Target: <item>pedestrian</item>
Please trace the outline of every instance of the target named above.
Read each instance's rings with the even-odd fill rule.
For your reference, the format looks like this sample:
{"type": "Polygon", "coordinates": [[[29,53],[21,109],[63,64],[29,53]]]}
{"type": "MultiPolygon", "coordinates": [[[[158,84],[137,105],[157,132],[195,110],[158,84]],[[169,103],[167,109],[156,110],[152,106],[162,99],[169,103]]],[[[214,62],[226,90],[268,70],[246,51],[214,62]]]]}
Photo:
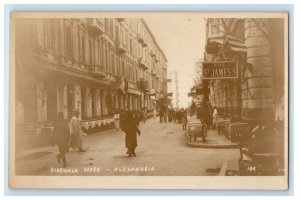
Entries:
{"type": "Polygon", "coordinates": [[[144,123],[146,123],[147,117],[147,110],[146,107],[143,111],[143,119],[144,123]]]}
{"type": "Polygon", "coordinates": [[[203,124],[206,124],[208,130],[210,128],[210,124],[211,122],[210,117],[211,119],[210,114],[210,113],[206,103],[202,102],[202,103],[199,110],[199,118],[203,124]]]}
{"type": "Polygon", "coordinates": [[[121,109],[120,114],[120,129],[123,130],[123,125],[124,127],[126,117],[126,113],[125,110],[121,109]]]}
{"type": "Polygon", "coordinates": [[[155,107],[153,111],[153,117],[155,121],[156,119],[157,112],[155,107]]]}
{"type": "Polygon", "coordinates": [[[176,123],[176,118],[175,115],[176,117],[176,112],[174,108],[172,110],[172,121],[176,123]]]}
{"type": "Polygon", "coordinates": [[[163,108],[161,105],[159,112],[160,119],[160,123],[164,122],[163,121],[163,117],[164,113],[163,108]]]}
{"type": "Polygon", "coordinates": [[[125,133],[125,145],[128,150],[127,149],[127,153],[129,157],[133,155],[134,156],[136,156],[135,150],[137,146],[137,134],[139,135],[141,134],[136,124],[136,119],[134,119],[134,116],[132,112],[130,111],[128,111],[126,116],[126,120],[124,125],[123,130],[125,133]]]}
{"type": "Polygon", "coordinates": [[[213,112],[213,124],[215,127],[216,123],[218,114],[217,107],[214,107],[213,112]]]}
{"type": "Polygon", "coordinates": [[[172,122],[172,110],[170,109],[168,109],[168,121],[169,123],[172,122]]]}
{"type": "Polygon", "coordinates": [[[116,111],[113,117],[116,131],[118,131],[120,128],[120,114],[117,112],[116,111]]]}
{"type": "Polygon", "coordinates": [[[68,150],[69,147],[68,144],[70,137],[70,132],[67,124],[65,123],[64,122],[64,117],[62,112],[59,112],[57,116],[57,120],[54,126],[53,133],[53,143],[57,145],[59,150],[59,154],[57,154],[56,159],[57,157],[57,162],[60,164],[62,160],[62,162],[64,169],[67,165],[67,163],[65,155],[68,150]]]}
{"type": "Polygon", "coordinates": [[[178,117],[178,110],[177,108],[174,112],[174,122],[177,123],[178,117]]]}
{"type": "Polygon", "coordinates": [[[164,123],[167,123],[168,117],[168,113],[167,109],[165,109],[163,119],[164,117],[164,123]]]}
{"type": "Polygon", "coordinates": [[[182,115],[182,120],[183,130],[186,130],[187,123],[188,121],[187,117],[187,113],[185,110],[182,115]]]}
{"type": "Polygon", "coordinates": [[[70,147],[74,148],[78,148],[79,150],[79,152],[85,152],[85,150],[83,148],[83,133],[81,129],[81,120],[79,116],[79,110],[75,110],[74,112],[74,116],[71,119],[70,131],[71,135],[70,143],[70,147]]]}

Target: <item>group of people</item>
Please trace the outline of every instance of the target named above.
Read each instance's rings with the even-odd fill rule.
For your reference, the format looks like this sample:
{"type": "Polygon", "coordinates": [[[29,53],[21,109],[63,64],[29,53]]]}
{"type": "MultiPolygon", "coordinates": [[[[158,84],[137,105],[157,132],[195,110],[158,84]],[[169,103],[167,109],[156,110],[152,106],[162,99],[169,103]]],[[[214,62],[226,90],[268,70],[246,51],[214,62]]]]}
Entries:
{"type": "Polygon", "coordinates": [[[67,167],[67,162],[65,154],[68,152],[70,147],[73,148],[78,148],[79,153],[80,152],[86,152],[83,148],[83,133],[81,129],[81,120],[79,116],[80,113],[77,109],[74,113],[74,115],[71,119],[70,128],[67,123],[64,122],[64,116],[62,112],[58,112],[57,120],[54,126],[53,133],[53,144],[57,144],[59,150],[59,154],[57,154],[56,159],[57,157],[57,161],[60,165],[62,163],[63,167],[67,167]]]}
{"type": "Polygon", "coordinates": [[[176,122],[181,123],[183,119],[184,115],[187,115],[187,110],[182,108],[174,109],[176,108],[166,108],[162,107],[161,109],[160,107],[159,113],[160,119],[160,123],[172,122],[176,122]]]}
{"type": "MultiPolygon", "coordinates": [[[[66,154],[69,150],[69,148],[78,149],[79,152],[86,152],[83,148],[83,134],[81,127],[81,122],[80,113],[78,110],[74,110],[74,115],[71,119],[70,127],[64,120],[64,116],[62,112],[59,112],[57,116],[57,120],[54,126],[53,132],[52,143],[58,145],[59,152],[56,156],[58,163],[65,167],[67,166],[66,154]]],[[[128,156],[136,156],[135,150],[137,146],[137,134],[140,135],[141,133],[138,127],[139,127],[140,122],[146,122],[147,116],[147,110],[145,109],[138,111],[130,111],[129,109],[125,109],[120,112],[116,112],[113,116],[116,130],[122,130],[125,134],[125,144],[127,151],[128,156]]]]}

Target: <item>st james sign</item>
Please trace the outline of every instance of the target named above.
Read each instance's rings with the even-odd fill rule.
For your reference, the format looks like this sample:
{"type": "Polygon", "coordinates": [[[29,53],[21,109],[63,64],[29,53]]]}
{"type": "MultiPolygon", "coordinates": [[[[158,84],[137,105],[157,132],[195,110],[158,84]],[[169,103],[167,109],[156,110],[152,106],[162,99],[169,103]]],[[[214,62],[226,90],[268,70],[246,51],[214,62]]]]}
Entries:
{"type": "Polygon", "coordinates": [[[238,78],[238,72],[237,63],[235,62],[221,61],[219,62],[204,62],[203,65],[203,79],[231,79],[238,78]]]}

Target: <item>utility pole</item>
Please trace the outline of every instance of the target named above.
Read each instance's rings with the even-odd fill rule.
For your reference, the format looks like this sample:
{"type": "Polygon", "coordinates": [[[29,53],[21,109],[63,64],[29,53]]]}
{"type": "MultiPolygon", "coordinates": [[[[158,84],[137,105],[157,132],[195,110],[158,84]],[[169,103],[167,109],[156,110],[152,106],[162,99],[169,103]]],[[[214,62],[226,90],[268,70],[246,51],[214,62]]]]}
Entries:
{"type": "Polygon", "coordinates": [[[180,107],[179,106],[179,100],[178,85],[178,74],[176,69],[175,74],[175,94],[176,108],[180,107]]]}

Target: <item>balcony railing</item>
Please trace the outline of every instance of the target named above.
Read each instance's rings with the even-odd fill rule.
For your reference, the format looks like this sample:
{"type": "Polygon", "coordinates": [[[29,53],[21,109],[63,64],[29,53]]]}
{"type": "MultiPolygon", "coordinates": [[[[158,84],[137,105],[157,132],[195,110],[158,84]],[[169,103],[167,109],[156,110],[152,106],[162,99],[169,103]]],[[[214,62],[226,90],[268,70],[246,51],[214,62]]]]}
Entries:
{"type": "Polygon", "coordinates": [[[119,41],[117,41],[115,45],[117,53],[122,54],[126,52],[127,51],[125,45],[119,41]]]}
{"type": "Polygon", "coordinates": [[[142,47],[147,47],[148,46],[146,42],[145,43],[145,39],[143,43],[141,43],[142,47]]]}
{"type": "Polygon", "coordinates": [[[141,34],[137,34],[137,38],[138,42],[142,44],[143,42],[144,44],[144,40],[141,34]]]}
{"type": "Polygon", "coordinates": [[[155,53],[152,49],[150,52],[150,56],[152,57],[156,57],[155,53]]]}
{"type": "Polygon", "coordinates": [[[105,73],[104,68],[98,65],[90,65],[90,71],[93,73],[101,76],[104,77],[106,76],[106,71],[105,73]]]}
{"type": "Polygon", "coordinates": [[[85,20],[88,26],[88,30],[90,31],[94,31],[98,34],[103,34],[104,32],[104,25],[97,19],[90,18],[86,18],[86,20],[85,20]]]}
{"type": "Polygon", "coordinates": [[[120,23],[126,20],[125,19],[125,18],[116,18],[119,23],[120,21],[120,23]]]}
{"type": "Polygon", "coordinates": [[[151,71],[153,76],[156,76],[157,74],[156,70],[153,70],[151,71]]]}
{"type": "Polygon", "coordinates": [[[138,57],[138,62],[139,66],[143,68],[144,69],[148,69],[148,67],[145,61],[141,56],[139,59],[138,57]]]}

